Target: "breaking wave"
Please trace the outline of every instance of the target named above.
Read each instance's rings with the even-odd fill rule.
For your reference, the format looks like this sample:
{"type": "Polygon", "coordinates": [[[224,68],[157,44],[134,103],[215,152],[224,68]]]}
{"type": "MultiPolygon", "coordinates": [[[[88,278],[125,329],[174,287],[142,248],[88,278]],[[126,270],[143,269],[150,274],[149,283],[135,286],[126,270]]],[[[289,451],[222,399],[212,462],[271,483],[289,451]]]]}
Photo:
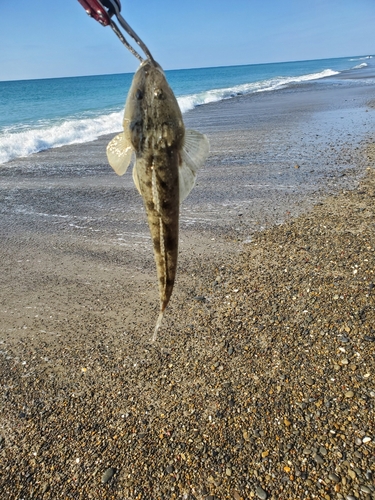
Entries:
{"type": "Polygon", "coordinates": [[[178,100],[181,110],[183,113],[199,105],[206,104],[234,97],[240,95],[259,92],[272,91],[287,87],[288,85],[300,83],[336,75],[341,72],[327,69],[318,73],[314,73],[300,76],[286,77],[276,77],[271,79],[238,85],[230,88],[214,89],[196,94],[179,97],[178,100]]]}
{"type": "Polygon", "coordinates": [[[367,56],[366,56],[354,58],[349,59],[349,61],[355,61],[369,59],[371,59],[375,56],[369,55],[367,56]]]}
{"type": "Polygon", "coordinates": [[[121,129],[123,111],[99,116],[95,118],[82,118],[84,119],[71,118],[59,123],[41,125],[18,132],[11,131],[14,127],[6,129],[0,134],[0,164],[7,162],[15,158],[22,157],[48,149],[65,145],[89,142],[98,138],[99,136],[111,133],[121,129]]]}
{"type": "Polygon", "coordinates": [[[353,67],[352,69],[360,69],[368,66],[368,64],[366,63],[363,63],[359,64],[353,67]]]}

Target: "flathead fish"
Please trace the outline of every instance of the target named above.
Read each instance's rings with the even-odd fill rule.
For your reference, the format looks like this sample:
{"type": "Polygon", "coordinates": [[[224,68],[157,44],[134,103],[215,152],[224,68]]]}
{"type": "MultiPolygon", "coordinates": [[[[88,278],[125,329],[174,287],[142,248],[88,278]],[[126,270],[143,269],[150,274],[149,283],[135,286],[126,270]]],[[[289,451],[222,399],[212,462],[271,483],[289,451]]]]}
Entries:
{"type": "Polygon", "coordinates": [[[174,284],[177,266],[180,203],[185,199],[195,184],[197,170],[204,164],[209,152],[209,143],[206,136],[198,132],[185,129],[179,105],[160,65],[153,60],[147,59],[141,65],[135,74],[127,97],[123,122],[124,131],[115,137],[107,146],[107,155],[109,163],[118,175],[124,175],[135,152],[135,161],[133,169],[133,179],[136,187],[143,199],[153,244],[159,286],[160,312],[152,339],[155,340],[166,307],[170,299],[174,284]]]}

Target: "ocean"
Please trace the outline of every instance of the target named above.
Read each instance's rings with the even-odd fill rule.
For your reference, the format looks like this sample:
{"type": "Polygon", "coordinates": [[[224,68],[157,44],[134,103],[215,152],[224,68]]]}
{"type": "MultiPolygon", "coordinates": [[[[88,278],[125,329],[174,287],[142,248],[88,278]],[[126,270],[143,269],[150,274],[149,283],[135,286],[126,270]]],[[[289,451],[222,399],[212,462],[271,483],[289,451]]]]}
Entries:
{"type": "MultiPolygon", "coordinates": [[[[124,105],[133,75],[133,73],[122,74],[0,82],[0,164],[4,164],[14,159],[27,156],[40,151],[65,145],[90,142],[105,134],[121,131],[124,105]]],[[[178,100],[181,109],[184,114],[195,107],[245,94],[264,92],[275,92],[282,88],[299,86],[308,83],[336,85],[356,85],[356,75],[374,69],[375,59],[372,55],[351,57],[279,63],[177,70],[166,71],[167,78],[178,100]],[[345,73],[346,79],[337,80],[345,73]]]]}

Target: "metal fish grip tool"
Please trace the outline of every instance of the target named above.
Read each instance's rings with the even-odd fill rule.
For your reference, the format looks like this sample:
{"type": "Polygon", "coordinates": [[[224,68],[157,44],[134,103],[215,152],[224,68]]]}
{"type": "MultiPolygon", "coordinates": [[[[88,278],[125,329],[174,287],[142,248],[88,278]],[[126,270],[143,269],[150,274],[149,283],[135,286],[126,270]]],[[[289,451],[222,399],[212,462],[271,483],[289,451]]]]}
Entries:
{"type": "Polygon", "coordinates": [[[140,38],[129,25],[122,16],[120,12],[121,10],[121,5],[120,0],[78,0],[81,5],[82,5],[89,16],[94,18],[97,21],[104,26],[111,26],[111,27],[120,40],[131,53],[142,63],[144,59],[140,55],[126,39],[116,23],[111,18],[115,15],[121,27],[125,30],[127,34],[131,36],[142,50],[148,59],[154,62],[154,60],[148,48],[140,38]]]}

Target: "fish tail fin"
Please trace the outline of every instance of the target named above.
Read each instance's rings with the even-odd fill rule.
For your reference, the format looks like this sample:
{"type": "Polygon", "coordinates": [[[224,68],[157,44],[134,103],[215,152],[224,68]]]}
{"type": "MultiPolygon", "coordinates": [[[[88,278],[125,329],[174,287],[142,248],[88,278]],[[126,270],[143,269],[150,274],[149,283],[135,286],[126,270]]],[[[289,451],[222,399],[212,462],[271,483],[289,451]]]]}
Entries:
{"type": "Polygon", "coordinates": [[[165,309],[168,303],[168,301],[162,301],[160,307],[160,311],[156,324],[152,338],[152,342],[154,342],[155,341],[157,337],[157,333],[161,325],[163,318],[165,309]]]}
{"type": "Polygon", "coordinates": [[[157,337],[157,333],[161,325],[164,314],[164,311],[161,311],[159,314],[154,331],[152,339],[153,343],[155,341],[157,337]]]}

